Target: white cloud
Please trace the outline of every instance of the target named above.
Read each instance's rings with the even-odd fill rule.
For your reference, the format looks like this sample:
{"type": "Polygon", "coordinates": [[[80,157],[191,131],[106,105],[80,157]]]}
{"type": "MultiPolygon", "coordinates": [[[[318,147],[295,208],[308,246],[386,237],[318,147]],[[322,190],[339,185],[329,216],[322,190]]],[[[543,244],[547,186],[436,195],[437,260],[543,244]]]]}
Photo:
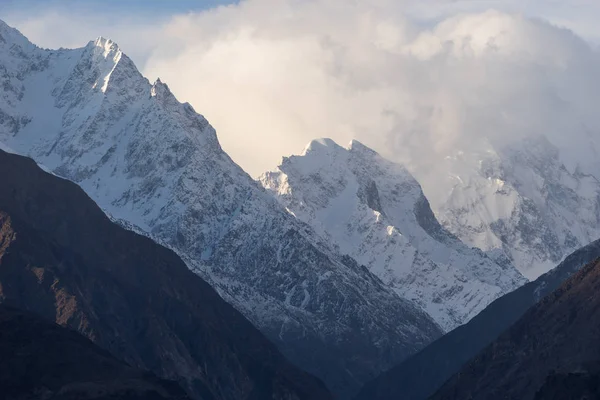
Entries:
{"type": "MultiPolygon", "coordinates": [[[[589,148],[581,138],[586,135],[600,136],[600,114],[595,110],[600,102],[600,61],[594,49],[570,31],[556,27],[532,16],[552,18],[562,6],[554,1],[463,1],[399,2],[379,0],[369,2],[332,0],[248,0],[238,5],[151,21],[112,19],[108,25],[99,20],[79,19],[77,30],[87,35],[93,28],[108,27],[109,33],[135,60],[142,60],[143,70],[151,79],[160,76],[181,100],[189,101],[214,124],[226,151],[253,175],[274,166],[282,155],[299,152],[308,141],[316,137],[331,137],[343,143],[357,137],[391,158],[412,164],[436,164],[436,160],[458,149],[467,149],[484,139],[503,144],[533,134],[544,133],[571,150],[571,159],[581,159],[589,148]],[[510,12],[484,11],[493,6],[510,12]]],[[[58,27],[71,17],[54,15],[41,24],[38,18],[18,27],[26,32],[49,32],[47,26],[58,27]]],[[[587,24],[569,14],[561,24],[573,28],[587,24]]],[[[571,5],[596,10],[595,3],[578,2],[571,5]]]]}

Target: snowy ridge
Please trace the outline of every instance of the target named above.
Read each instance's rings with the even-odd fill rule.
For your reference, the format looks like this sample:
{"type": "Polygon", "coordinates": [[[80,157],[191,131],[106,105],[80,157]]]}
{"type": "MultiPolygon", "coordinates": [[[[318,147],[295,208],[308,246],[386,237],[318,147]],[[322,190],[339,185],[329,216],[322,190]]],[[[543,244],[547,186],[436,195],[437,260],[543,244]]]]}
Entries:
{"type": "Polygon", "coordinates": [[[0,72],[4,90],[0,98],[0,142],[17,152],[31,157],[57,174],[78,183],[112,219],[141,232],[174,249],[192,269],[214,286],[224,298],[235,306],[269,337],[295,363],[320,377],[341,397],[348,397],[366,380],[426,345],[441,334],[441,330],[429,317],[410,302],[401,298],[352,258],[341,256],[309,227],[289,214],[222,151],[213,127],[188,104],[179,103],[166,84],[158,80],[153,84],[147,81],[115,43],[101,38],[80,49],[42,50],[32,45],[17,32],[0,25],[0,72]]]}
{"type": "Polygon", "coordinates": [[[405,168],[384,159],[358,141],[352,141],[346,149],[329,139],[319,139],[310,143],[300,156],[286,157],[276,171],[265,173],[260,179],[263,186],[274,194],[290,213],[309,225],[335,245],[337,251],[350,256],[365,265],[385,283],[402,297],[409,299],[430,315],[446,332],[466,322],[496,298],[516,288],[526,281],[510,264],[497,264],[478,250],[467,247],[438,224],[418,183],[405,168]]]}

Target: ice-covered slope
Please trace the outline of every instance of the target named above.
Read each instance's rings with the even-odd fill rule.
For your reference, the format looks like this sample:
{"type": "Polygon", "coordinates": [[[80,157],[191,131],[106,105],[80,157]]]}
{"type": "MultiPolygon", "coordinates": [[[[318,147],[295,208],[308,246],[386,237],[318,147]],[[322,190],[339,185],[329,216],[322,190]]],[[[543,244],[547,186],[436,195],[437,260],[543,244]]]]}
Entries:
{"type": "MultiPolygon", "coordinates": [[[[528,278],[533,279],[550,269],[573,250],[600,238],[600,183],[596,177],[577,168],[569,169],[561,159],[559,149],[541,135],[497,149],[491,145],[481,152],[461,153],[442,162],[443,169],[450,172],[448,179],[435,181],[437,186],[446,185],[448,195],[441,198],[432,197],[432,204],[437,216],[445,227],[469,245],[481,248],[495,258],[509,259],[528,278]]],[[[437,187],[433,191],[440,192],[437,187]]]]}
{"type": "Polygon", "coordinates": [[[170,246],[194,269],[266,334],[292,361],[323,379],[340,396],[350,395],[368,378],[399,361],[440,335],[441,331],[427,315],[386,287],[372,274],[349,257],[340,256],[308,227],[289,214],[221,150],[213,127],[188,104],[180,104],[163,82],[149,83],[114,42],[100,38],[81,49],[52,51],[36,48],[17,32],[0,21],[0,141],[18,153],[30,156],[56,174],[76,182],[113,218],[170,246]]]}
{"type": "Polygon", "coordinates": [[[349,255],[365,265],[383,281],[400,295],[411,300],[430,315],[447,331],[466,322],[496,298],[516,288],[525,281],[521,274],[509,264],[499,264],[484,255],[480,250],[469,248],[440,226],[433,214],[418,182],[400,165],[388,161],[357,141],[352,141],[347,149],[328,139],[312,141],[300,156],[286,157],[276,171],[265,173],[260,179],[264,187],[273,193],[289,212],[308,224],[333,244],[340,253],[349,255]]]}

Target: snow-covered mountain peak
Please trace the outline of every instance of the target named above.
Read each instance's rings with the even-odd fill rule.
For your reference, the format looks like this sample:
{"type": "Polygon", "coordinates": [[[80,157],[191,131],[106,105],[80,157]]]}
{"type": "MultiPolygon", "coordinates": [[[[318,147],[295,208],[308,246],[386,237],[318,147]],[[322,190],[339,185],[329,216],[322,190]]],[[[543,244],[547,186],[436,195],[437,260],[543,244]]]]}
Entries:
{"type": "MultiPolygon", "coordinates": [[[[340,165],[345,164],[348,157],[348,151],[333,140],[329,138],[321,138],[313,140],[305,146],[300,155],[294,155],[282,158],[281,165],[287,168],[300,169],[305,176],[320,175],[322,171],[333,171],[338,169],[340,165]]],[[[319,180],[318,176],[312,178],[319,180]]]]}
{"type": "Polygon", "coordinates": [[[351,140],[345,148],[330,138],[321,138],[319,139],[315,139],[308,143],[304,149],[300,154],[301,157],[347,157],[349,153],[355,153],[364,156],[373,156],[380,157],[378,153],[355,139],[351,140]]]}
{"type": "MultiPolygon", "coordinates": [[[[311,141],[299,155],[293,155],[289,157],[284,157],[279,169],[283,170],[288,168],[301,170],[303,175],[319,174],[324,180],[337,179],[342,179],[348,169],[354,169],[360,170],[361,164],[372,164],[372,168],[392,168],[403,171],[403,179],[411,180],[418,186],[416,182],[401,165],[392,163],[384,159],[375,151],[356,140],[351,140],[345,148],[329,138],[319,138],[311,141]]],[[[363,174],[358,174],[361,181],[368,177],[363,174]]]]}
{"type": "Polygon", "coordinates": [[[276,170],[264,174],[260,179],[264,187],[273,194],[290,213],[309,225],[335,245],[338,251],[351,256],[366,266],[403,297],[409,298],[427,312],[446,330],[465,322],[496,297],[518,286],[524,279],[511,265],[498,265],[478,250],[468,248],[439,225],[419,184],[403,166],[389,161],[358,141],[352,141],[345,149],[328,138],[311,141],[301,155],[286,157],[276,170]]]}
{"type": "Polygon", "coordinates": [[[81,62],[83,63],[80,69],[88,70],[96,76],[89,76],[94,82],[91,88],[99,90],[103,93],[107,93],[114,85],[116,90],[126,90],[133,89],[141,84],[147,85],[147,81],[141,74],[133,62],[125,55],[117,44],[109,39],[99,37],[95,41],[91,41],[83,50],[81,62]]]}
{"type": "Polygon", "coordinates": [[[301,154],[302,156],[306,156],[317,157],[326,156],[339,153],[344,151],[344,148],[342,147],[330,138],[321,138],[313,140],[307,144],[301,154]]]}
{"type": "Polygon", "coordinates": [[[116,63],[123,53],[117,43],[114,42],[110,39],[100,36],[94,41],[90,42],[89,46],[97,48],[101,53],[103,57],[107,59],[112,58],[116,63]]]}

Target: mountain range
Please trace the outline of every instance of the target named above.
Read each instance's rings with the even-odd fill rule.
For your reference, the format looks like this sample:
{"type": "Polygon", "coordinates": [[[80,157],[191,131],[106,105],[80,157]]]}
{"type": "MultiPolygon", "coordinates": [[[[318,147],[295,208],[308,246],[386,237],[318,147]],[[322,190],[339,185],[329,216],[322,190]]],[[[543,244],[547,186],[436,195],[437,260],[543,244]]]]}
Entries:
{"type": "Polygon", "coordinates": [[[308,226],[292,216],[277,201],[230,159],[220,146],[215,131],[203,116],[196,113],[191,105],[179,103],[166,85],[159,80],[151,84],[139,72],[133,63],[113,41],[100,38],[79,49],[43,50],[32,44],[16,30],[0,22],[0,78],[3,89],[0,98],[0,142],[16,153],[29,156],[49,171],[77,183],[112,219],[133,230],[146,235],[176,251],[191,269],[202,277],[278,346],[287,357],[302,368],[320,377],[337,393],[345,397],[357,390],[362,383],[423,347],[442,334],[440,327],[423,311],[411,302],[400,297],[351,257],[338,253],[308,226]]]}
{"type": "MultiPolygon", "coordinates": [[[[0,164],[8,177],[0,194],[2,218],[0,300],[76,330],[133,369],[152,371],[158,378],[178,381],[192,397],[202,399],[272,398],[277,399],[332,398],[319,377],[338,399],[352,398],[364,383],[396,365],[364,388],[358,398],[426,398],[537,303],[598,252],[597,241],[565,259],[566,254],[600,237],[600,183],[592,171],[564,164],[560,151],[542,135],[500,148],[458,153],[435,164],[444,172],[432,177],[387,160],[355,139],[345,148],[330,139],[313,140],[298,156],[284,157],[280,165],[254,181],[221,148],[214,127],[188,103],[180,103],[163,81],[148,82],[115,42],[101,37],[79,49],[43,50],[0,20],[0,147],[0,164]],[[29,161],[4,151],[32,158],[46,173],[29,161]],[[555,271],[542,275],[564,259],[555,271]]],[[[480,392],[460,376],[446,385],[441,397],[480,392]]],[[[537,379],[547,378],[547,388],[572,378],[569,373],[546,371],[537,379]]]]}

